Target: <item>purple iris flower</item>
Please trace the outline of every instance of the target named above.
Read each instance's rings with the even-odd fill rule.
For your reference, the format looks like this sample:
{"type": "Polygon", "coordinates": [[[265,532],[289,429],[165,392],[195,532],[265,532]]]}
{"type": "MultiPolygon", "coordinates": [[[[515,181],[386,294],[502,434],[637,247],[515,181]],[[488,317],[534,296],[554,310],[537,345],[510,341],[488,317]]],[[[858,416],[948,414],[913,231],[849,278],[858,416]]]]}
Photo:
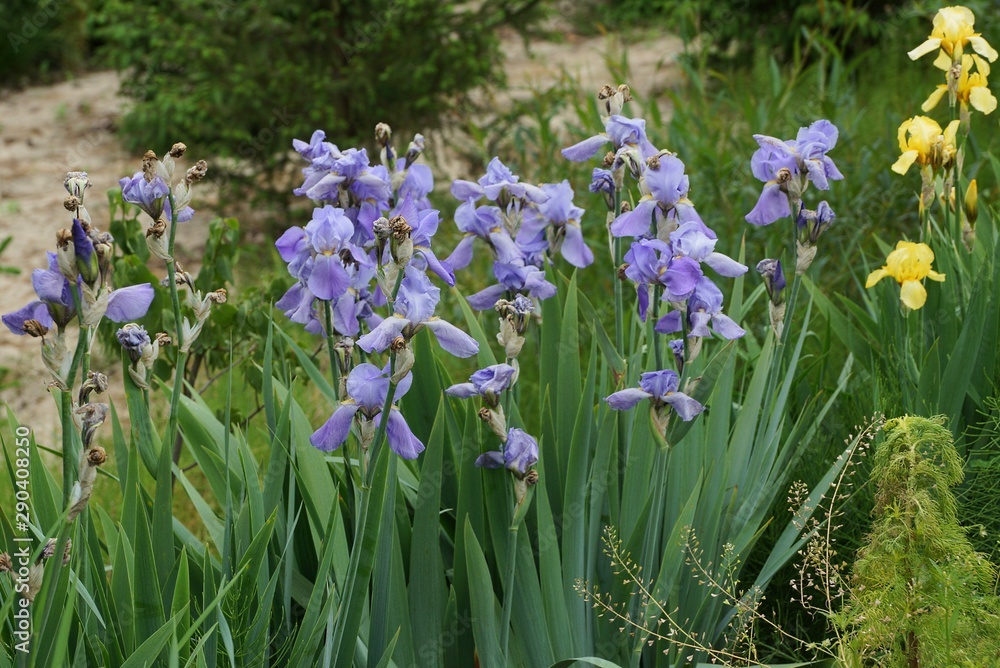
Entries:
{"type": "Polygon", "coordinates": [[[293,147],[304,158],[310,161],[310,165],[302,170],[305,180],[301,186],[293,190],[294,195],[303,196],[314,187],[328,174],[336,162],[342,155],[337,146],[325,140],[326,136],[322,130],[316,130],[308,143],[297,139],[293,139],[293,147]]]}
{"type": "Polygon", "coordinates": [[[672,369],[643,373],[640,378],[639,388],[629,388],[610,395],[605,400],[613,410],[628,410],[644,399],[650,399],[655,407],[670,405],[683,421],[689,421],[702,412],[705,407],[700,403],[684,393],[677,391],[679,386],[679,377],[672,369]]]}
{"type": "Polygon", "coordinates": [[[799,200],[808,183],[812,182],[821,190],[829,190],[829,181],[844,179],[842,175],[826,153],[835,147],[839,134],[837,128],[827,120],[820,120],[800,129],[795,140],[784,141],[764,135],[753,135],[760,148],[752,155],[751,166],[753,175],[765,184],[755,208],[746,217],[747,222],[757,225],[768,225],[783,217],[790,216],[789,193],[793,195],[792,199],[799,200]]]}
{"type": "Polygon", "coordinates": [[[783,302],[782,292],[787,286],[787,282],[785,278],[780,260],[768,258],[760,261],[755,268],[761,275],[764,281],[767,292],[772,303],[779,305],[783,302]]]}
{"type": "MultiPolygon", "coordinates": [[[[383,320],[372,309],[374,298],[368,287],[375,275],[375,267],[369,264],[347,264],[345,268],[350,278],[348,289],[340,296],[331,301],[333,308],[332,325],[337,333],[347,336],[356,336],[360,330],[359,322],[364,322],[371,328],[376,326],[383,320]]],[[[274,304],[293,322],[303,325],[306,331],[313,334],[326,335],[325,326],[316,304],[317,298],[308,288],[307,282],[312,265],[311,261],[306,265],[302,279],[292,285],[286,293],[274,304]]]]}
{"type": "MultiPolygon", "coordinates": [[[[356,414],[367,420],[373,420],[377,429],[383,416],[381,412],[389,391],[390,382],[388,367],[381,369],[372,364],[363,363],[353,368],[346,381],[347,398],[342,402],[323,426],[311,435],[310,441],[313,446],[325,452],[333,451],[345,442],[356,414]]],[[[389,412],[386,434],[390,449],[398,455],[406,459],[415,459],[424,448],[423,443],[414,435],[397,407],[393,405],[389,412]]],[[[407,393],[412,383],[412,373],[408,373],[397,385],[393,398],[394,403],[407,393]]]]}
{"type": "Polygon", "coordinates": [[[132,327],[119,329],[116,334],[117,338],[121,346],[130,352],[141,352],[144,345],[152,343],[146,329],[137,325],[132,327]]]}
{"type": "Polygon", "coordinates": [[[538,202],[544,201],[546,196],[539,187],[528,184],[521,183],[519,177],[500,161],[498,157],[494,157],[490,162],[487,168],[486,174],[475,183],[464,180],[455,180],[452,185],[451,192],[454,197],[462,201],[475,200],[484,197],[505,206],[510,199],[517,199],[538,202]]]}
{"type": "Polygon", "coordinates": [[[298,139],[293,139],[293,148],[304,158],[308,160],[313,160],[322,157],[331,153],[331,150],[338,152],[335,146],[325,141],[326,137],[325,132],[321,130],[315,130],[308,143],[298,139]]]}
{"type": "Polygon", "coordinates": [[[406,268],[394,305],[394,314],[381,322],[371,331],[356,341],[359,347],[369,353],[385,351],[399,335],[409,340],[424,326],[431,330],[444,350],[458,357],[469,357],[478,353],[478,344],[471,336],[433,314],[440,299],[440,289],[432,285],[426,275],[414,265],[406,268]]]}
{"type": "Polygon", "coordinates": [[[475,372],[470,378],[469,382],[453,385],[445,390],[446,394],[460,398],[469,398],[475,396],[481,396],[490,405],[495,407],[498,403],[500,394],[509,388],[516,373],[515,368],[507,364],[496,364],[475,372]]]}
{"type": "Polygon", "coordinates": [[[562,155],[569,160],[575,162],[581,162],[590,159],[610,142],[613,146],[616,152],[624,147],[628,147],[637,150],[643,159],[653,156],[657,152],[654,146],[648,141],[645,130],[645,121],[641,119],[632,119],[619,115],[611,115],[605,122],[605,132],[598,134],[562,150],[562,155]]]}
{"type": "Polygon", "coordinates": [[[422,210],[430,208],[428,197],[434,186],[433,171],[426,165],[418,163],[407,167],[405,158],[401,158],[396,161],[396,173],[406,171],[402,183],[398,186],[397,199],[412,197],[418,209],[422,210]]]}
{"type": "MultiPolygon", "coordinates": [[[[742,337],[746,332],[734,321],[722,312],[723,294],[709,277],[702,277],[687,302],[687,313],[689,328],[688,337],[711,337],[710,324],[713,331],[730,340],[742,337]]],[[[681,321],[682,315],[680,311],[673,311],[662,317],[656,324],[655,331],[662,334],[668,334],[681,331],[681,321]]]]}
{"type": "Polygon", "coordinates": [[[528,263],[519,258],[506,263],[498,261],[494,263],[493,271],[498,283],[468,297],[467,300],[474,309],[482,311],[492,309],[498,299],[502,298],[505,292],[526,292],[530,296],[540,300],[548,299],[556,294],[556,286],[545,279],[545,273],[537,267],[528,263]]]}
{"type": "Polygon", "coordinates": [[[664,287],[663,301],[682,301],[690,295],[703,275],[699,263],[694,259],[680,255],[676,255],[670,245],[657,239],[642,239],[633,243],[624,258],[628,266],[624,275],[637,284],[639,315],[645,321],[648,305],[648,285],[657,284],[664,287]]]}
{"type": "Polygon", "coordinates": [[[303,228],[290,228],[275,243],[282,259],[289,263],[289,272],[295,277],[306,283],[309,290],[316,298],[326,301],[331,301],[343,295],[349,287],[351,278],[346,263],[370,265],[369,255],[352,242],[355,230],[354,226],[342,209],[327,205],[322,208],[314,208],[312,220],[303,228]]]}
{"type": "Polygon", "coordinates": [[[641,185],[644,194],[634,209],[619,216],[612,224],[610,229],[613,236],[648,236],[655,233],[656,226],[664,217],[668,217],[680,223],[691,222],[701,223],[703,231],[711,238],[715,238],[714,233],[703,224],[692,202],[688,199],[689,181],[683,162],[673,155],[660,155],[653,167],[644,167],[641,185]]]}
{"type": "MultiPolygon", "coordinates": [[[[57,256],[50,251],[47,255],[49,269],[35,269],[32,273],[32,284],[39,299],[14,312],[4,315],[2,320],[11,332],[18,335],[25,334],[24,325],[27,320],[33,319],[50,328],[55,325],[61,328],[65,327],[77,313],[72,291],[75,287],[79,296],[80,285],[72,286],[59,270],[57,256]]],[[[156,294],[149,282],[110,291],[105,317],[114,322],[126,322],[143,318],[156,294]]]]}
{"type": "Polygon", "coordinates": [[[479,456],[474,464],[478,466],[489,469],[494,469],[504,467],[523,478],[538,460],[539,451],[537,441],[531,436],[519,428],[513,428],[508,431],[507,438],[503,451],[489,451],[479,456]]]}
{"type": "Polygon", "coordinates": [[[44,302],[40,300],[35,300],[20,309],[3,315],[1,320],[13,334],[21,336],[28,333],[25,328],[26,323],[30,320],[35,320],[48,329],[52,329],[56,324],[50,314],[48,305],[44,302]]]}
{"type": "Polygon", "coordinates": [[[356,218],[358,229],[357,239],[359,243],[365,243],[375,238],[372,232],[372,223],[381,216],[383,211],[388,210],[392,193],[391,181],[388,170],[382,165],[376,165],[359,174],[351,181],[348,191],[358,206],[358,212],[356,218]]]}
{"type": "Polygon", "coordinates": [[[721,253],[714,251],[718,239],[707,236],[704,231],[705,227],[702,223],[694,222],[689,222],[681,225],[670,234],[671,246],[674,252],[707,265],[721,275],[727,277],[734,278],[744,274],[748,271],[748,267],[721,253]]]}
{"type": "Polygon", "coordinates": [[[519,245],[531,247],[532,242],[541,238],[543,248],[549,245],[545,238],[546,228],[551,226],[555,237],[561,240],[560,250],[564,258],[572,265],[581,268],[590,265],[594,260],[593,252],[585,244],[580,223],[585,210],[573,204],[574,192],[567,179],[558,184],[546,184],[540,187],[547,197],[544,202],[525,208],[522,225],[515,240],[519,245]]]}
{"type": "Polygon", "coordinates": [[[475,238],[484,239],[491,248],[496,259],[501,262],[509,262],[521,257],[522,253],[504,226],[501,208],[494,206],[475,206],[474,200],[470,199],[457,207],[455,214],[455,221],[459,229],[465,235],[445,262],[447,266],[456,271],[467,267],[472,259],[475,238]]]}
{"type": "Polygon", "coordinates": [[[826,201],[821,201],[815,210],[806,209],[804,204],[800,204],[799,210],[796,221],[798,231],[801,240],[815,245],[820,235],[833,224],[836,215],[832,209],[826,201]]]}
{"type": "Polygon", "coordinates": [[[100,271],[93,241],[84,229],[80,220],[74,218],[71,229],[77,269],[84,282],[90,285],[94,284],[100,277],[100,271]]]}
{"type": "Polygon", "coordinates": [[[164,211],[164,206],[169,190],[167,183],[161,177],[156,176],[150,181],[146,181],[144,173],[140,170],[131,177],[123,177],[119,182],[122,192],[122,196],[124,201],[138,206],[156,222],[164,211]]]}
{"type": "Polygon", "coordinates": [[[455,277],[452,268],[446,263],[442,263],[431,249],[431,239],[438,229],[440,218],[439,210],[431,209],[418,210],[416,200],[411,195],[407,195],[401,205],[390,214],[389,218],[399,215],[403,217],[411,227],[410,239],[413,245],[413,257],[422,260],[430,270],[450,286],[455,286],[455,277]]]}
{"type": "Polygon", "coordinates": [[[608,209],[613,211],[614,207],[615,189],[614,177],[611,170],[600,168],[594,168],[592,174],[592,179],[589,188],[590,192],[595,193],[600,193],[603,197],[608,209]]]}
{"type": "Polygon", "coordinates": [[[667,343],[674,357],[678,370],[682,370],[685,362],[685,344],[683,339],[672,339],[667,343]]]}
{"type": "Polygon", "coordinates": [[[369,167],[369,160],[365,149],[357,149],[351,148],[341,152],[331,145],[331,152],[317,157],[312,166],[317,170],[307,175],[307,180],[301,187],[293,191],[295,195],[304,195],[313,200],[322,202],[326,201],[339,202],[343,183],[347,187],[369,167]]]}
{"type": "Polygon", "coordinates": [[[154,288],[148,283],[130,286],[112,290],[109,295],[107,311],[104,316],[111,321],[118,323],[128,322],[139,319],[145,316],[155,296],[154,288]]]}

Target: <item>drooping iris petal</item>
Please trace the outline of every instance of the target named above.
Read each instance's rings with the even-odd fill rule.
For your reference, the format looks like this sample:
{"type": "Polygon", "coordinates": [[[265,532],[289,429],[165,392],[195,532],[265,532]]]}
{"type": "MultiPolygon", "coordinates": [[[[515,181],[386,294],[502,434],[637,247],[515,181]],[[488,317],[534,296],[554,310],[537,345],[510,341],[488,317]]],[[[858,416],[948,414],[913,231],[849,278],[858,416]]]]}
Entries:
{"type": "Polygon", "coordinates": [[[578,143],[566,148],[562,149],[561,153],[567,159],[574,162],[582,162],[590,159],[612,140],[606,134],[602,133],[588,138],[578,143]]]}
{"type": "Polygon", "coordinates": [[[656,201],[652,199],[646,199],[639,202],[634,209],[619,216],[612,224],[610,228],[612,235],[617,237],[628,236],[636,237],[650,234],[657,220],[656,215],[658,209],[656,201]]]}
{"type": "Polygon", "coordinates": [[[139,319],[145,316],[155,296],[155,292],[149,283],[142,284],[115,289],[109,294],[107,311],[105,315],[110,321],[118,323],[127,322],[139,319]]]}
{"type": "Polygon", "coordinates": [[[432,331],[443,349],[453,355],[464,358],[476,355],[479,349],[478,344],[472,337],[452,324],[437,318],[433,318],[424,322],[425,326],[432,331]]]}
{"type": "MultiPolygon", "coordinates": [[[[425,448],[424,444],[413,434],[404,418],[398,409],[394,407],[390,409],[386,431],[388,443],[391,450],[404,459],[416,459],[425,448]]],[[[376,427],[383,416],[380,414],[376,419],[376,427]]]]}
{"type": "Polygon", "coordinates": [[[767,183],[764,187],[758,200],[752,211],[746,215],[746,221],[756,225],[768,225],[780,219],[791,215],[787,197],[785,193],[781,191],[780,186],[776,183],[767,183]]]}
{"type": "Polygon", "coordinates": [[[612,409],[617,410],[626,410],[631,408],[645,399],[649,399],[652,395],[638,388],[627,388],[608,396],[605,400],[612,409]]]}
{"type": "Polygon", "coordinates": [[[475,466],[488,469],[497,469],[504,466],[504,455],[499,451],[487,451],[479,456],[475,462],[475,466]]]}
{"type": "Polygon", "coordinates": [[[479,292],[467,297],[467,301],[473,309],[481,311],[492,310],[498,299],[502,298],[506,290],[503,285],[493,285],[479,292]]]}
{"type": "Polygon", "coordinates": [[[358,405],[353,402],[343,402],[334,412],[321,428],[310,436],[310,443],[319,450],[329,452],[339,448],[346,440],[350,432],[351,424],[355,414],[358,410],[358,405]]]}
{"type": "Polygon", "coordinates": [[[593,251],[586,245],[581,228],[574,226],[567,226],[565,239],[561,248],[561,252],[565,259],[572,265],[576,267],[583,268],[588,266],[594,262],[594,256],[593,251]]]}
{"type": "Polygon", "coordinates": [[[14,335],[25,335],[24,324],[29,320],[35,320],[47,328],[53,328],[55,324],[48,311],[47,305],[40,300],[36,300],[16,311],[2,315],[2,321],[14,335]]]}
{"type": "Polygon", "coordinates": [[[675,392],[662,397],[662,401],[671,406],[684,421],[689,421],[705,410],[705,406],[682,392],[675,392]]]}
{"type": "Polygon", "coordinates": [[[394,339],[402,334],[404,328],[411,322],[402,316],[394,315],[385,319],[374,329],[357,340],[357,345],[366,352],[370,353],[387,349],[394,339]]]}
{"type": "Polygon", "coordinates": [[[703,275],[698,262],[686,257],[677,257],[671,261],[663,275],[663,283],[666,289],[663,298],[672,301],[678,301],[684,299],[692,292],[703,275]]]}

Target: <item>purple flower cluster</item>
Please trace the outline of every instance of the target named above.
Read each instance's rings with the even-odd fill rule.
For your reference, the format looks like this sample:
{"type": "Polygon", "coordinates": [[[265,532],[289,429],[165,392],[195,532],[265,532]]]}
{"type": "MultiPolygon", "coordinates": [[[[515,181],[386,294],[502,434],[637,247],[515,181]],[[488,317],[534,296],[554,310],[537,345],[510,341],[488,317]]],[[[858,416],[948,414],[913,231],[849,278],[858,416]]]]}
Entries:
{"type": "Polygon", "coordinates": [[[409,429],[395,405],[385,417],[381,412],[391,387],[395,387],[394,402],[410,388],[413,357],[407,343],[420,329],[429,329],[448,353],[467,358],[478,353],[478,344],[472,337],[435,315],[441,290],[430,282],[428,271],[451,287],[456,280],[449,260],[439,260],[431,247],[441,216],[427,201],[435,183],[429,167],[417,162],[425,144],[418,134],[403,157],[397,157],[389,142],[392,129],[381,123],[376,128],[381,164],[371,164],[366,149],[339,149],[318,129],[308,141],[294,140],[294,149],[310,163],[303,171],[304,181],[294,192],[315,201],[312,218],[305,226],[290,228],[274,243],[295,282],[276,305],[292,320],[313,333],[357,338],[356,345],[368,355],[392,350],[396,366],[380,368],[367,362],[351,368],[350,352],[341,360],[345,397],[328,421],[312,435],[311,442],[322,451],[334,450],[345,441],[358,415],[362,445],[367,448],[383,416],[387,419],[386,432],[390,448],[403,458],[415,458],[424,447],[409,429]],[[375,311],[389,304],[390,310],[383,319],[375,311]]]}
{"type": "Polygon", "coordinates": [[[682,321],[686,313],[689,337],[710,337],[711,333],[706,325],[711,322],[713,331],[728,339],[741,337],[746,332],[722,312],[723,293],[705,273],[704,266],[723,277],[736,278],[749,270],[746,266],[715,250],[718,239],[714,231],[704,223],[687,195],[689,185],[683,163],[675,156],[661,152],[649,160],[640,168],[639,187],[643,194],[635,208],[618,216],[610,226],[611,235],[636,237],[624,258],[626,265],[624,275],[636,284],[639,316],[645,321],[648,311],[651,287],[658,286],[662,291],[662,301],[684,306],[661,317],[655,326],[658,333],[672,333],[682,330],[682,321]]]}
{"type": "Polygon", "coordinates": [[[476,182],[457,180],[451,186],[451,194],[461,202],[455,213],[456,224],[464,237],[444,263],[453,270],[463,269],[472,262],[475,240],[483,240],[490,249],[494,258],[493,273],[496,283],[467,298],[470,304],[476,310],[489,310],[504,295],[526,294],[539,300],[547,299],[556,293],[555,285],[545,279],[545,262],[558,252],[571,264],[583,268],[593,263],[595,257],[584,241],[581,225],[584,210],[573,204],[574,193],[568,181],[538,186],[526,184],[496,157],[492,159],[485,174],[476,182]]]}
{"type": "MultiPolygon", "coordinates": [[[[77,315],[77,303],[90,310],[104,308],[103,316],[114,322],[120,323],[138,319],[145,315],[155,294],[151,285],[147,283],[112,290],[104,282],[104,277],[98,268],[93,238],[98,234],[85,231],[80,221],[75,219],[73,223],[73,230],[71,248],[77,262],[69,268],[74,274],[72,282],[66,275],[65,267],[60,266],[59,255],[54,252],[47,252],[48,269],[33,269],[31,280],[37,299],[18,310],[2,316],[2,321],[13,334],[21,335],[34,333],[28,321],[35,321],[47,329],[58,328],[61,332],[77,315]],[[85,298],[85,287],[92,296],[95,290],[106,291],[106,302],[85,298]],[[96,281],[100,284],[90,288],[96,281]]],[[[106,237],[101,242],[108,242],[106,237]]]]}
{"type": "Polygon", "coordinates": [[[844,177],[826,154],[836,146],[839,133],[837,127],[827,120],[819,120],[806,127],[800,128],[795,139],[785,141],[764,135],[753,135],[759,147],[750,160],[753,176],[765,184],[754,208],[746,217],[747,222],[757,225],[768,225],[781,218],[791,216],[794,208],[797,216],[799,203],[810,182],[821,190],[829,190],[829,180],[840,180],[844,177]]]}
{"type": "MultiPolygon", "coordinates": [[[[683,162],[673,153],[658,150],[647,138],[644,120],[628,118],[620,114],[622,105],[631,99],[627,87],[621,86],[616,90],[607,85],[598,97],[606,102],[608,115],[603,117],[604,132],[562,150],[563,156],[572,161],[583,161],[591,158],[610,144],[610,152],[605,155],[602,167],[593,169],[590,192],[601,194],[608,207],[615,215],[608,229],[613,237],[632,237],[619,278],[630,280],[636,287],[638,315],[645,322],[653,296],[659,294],[672,310],[658,317],[654,330],[658,335],[684,331],[689,339],[699,339],[717,334],[726,339],[740,338],[746,332],[723,312],[723,295],[704,267],[721,276],[731,278],[743,275],[748,267],[715,250],[719,237],[703,221],[689,197],[690,183],[683,162]],[[623,206],[619,212],[615,204],[626,189],[624,182],[627,173],[636,181],[639,197],[633,206],[623,206]]],[[[643,374],[639,389],[624,390],[608,397],[609,404],[616,409],[630,408],[642,398],[651,399],[657,410],[669,405],[686,421],[702,411],[701,405],[677,390],[680,379],[672,369],[643,374]]],[[[684,365],[684,341],[676,340],[670,343],[679,371],[684,365]]]]}
{"type": "Polygon", "coordinates": [[[383,159],[394,162],[392,172],[386,164],[371,164],[365,149],[341,149],[326,140],[324,131],[316,130],[309,141],[293,140],[294,148],[311,164],[303,170],[304,183],[293,191],[318,203],[307,226],[289,228],[274,244],[296,282],[276,304],[292,321],[303,325],[311,333],[359,336],[364,326],[373,331],[383,322],[374,309],[385,305],[387,296],[375,280],[381,267],[393,261],[390,246],[379,235],[379,222],[387,230],[391,221],[402,221],[393,234],[405,239],[412,250],[405,263],[408,277],[411,268],[432,272],[449,285],[454,285],[454,273],[448,264],[439,260],[430,246],[439,224],[439,212],[430,208],[427,196],[433,188],[433,177],[427,165],[416,163],[423,142],[415,139],[405,157],[393,160],[391,150],[383,152],[383,159]],[[324,301],[332,307],[332,332],[327,332],[321,308],[324,301]]]}
{"type": "MultiPolygon", "coordinates": [[[[389,390],[390,382],[388,366],[382,369],[372,364],[365,363],[359,365],[352,370],[346,382],[347,396],[323,426],[309,438],[313,446],[323,451],[330,452],[340,447],[347,440],[354,419],[370,423],[376,430],[384,416],[382,412],[389,390]]],[[[412,432],[395,403],[409,391],[412,381],[412,374],[408,373],[397,383],[389,412],[386,433],[390,449],[403,458],[414,459],[424,450],[424,445],[412,432]]]]}

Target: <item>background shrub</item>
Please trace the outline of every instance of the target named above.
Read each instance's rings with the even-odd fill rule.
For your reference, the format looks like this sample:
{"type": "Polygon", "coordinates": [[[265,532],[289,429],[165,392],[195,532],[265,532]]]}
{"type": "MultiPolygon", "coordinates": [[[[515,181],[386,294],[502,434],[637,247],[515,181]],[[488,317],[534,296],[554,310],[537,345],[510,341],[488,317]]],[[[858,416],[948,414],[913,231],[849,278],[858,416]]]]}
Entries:
{"type": "Polygon", "coordinates": [[[3,37],[0,41],[0,86],[21,85],[32,79],[43,80],[58,71],[77,68],[87,53],[86,6],[81,0],[51,0],[44,2],[33,0],[2,0],[0,4],[0,15],[3,19],[3,37]]]}
{"type": "Polygon", "coordinates": [[[533,13],[538,0],[505,0],[470,10],[459,2],[430,0],[380,0],[369,3],[331,3],[318,0],[237,2],[230,0],[186,0],[137,4],[120,0],[107,0],[98,20],[97,36],[104,40],[109,63],[125,72],[124,92],[136,102],[122,121],[122,137],[127,149],[137,153],[152,145],[169,145],[180,136],[196,153],[256,160],[287,151],[293,137],[307,138],[317,126],[342,141],[369,137],[374,119],[386,119],[403,135],[430,126],[452,97],[494,75],[499,56],[496,27],[533,13]]]}

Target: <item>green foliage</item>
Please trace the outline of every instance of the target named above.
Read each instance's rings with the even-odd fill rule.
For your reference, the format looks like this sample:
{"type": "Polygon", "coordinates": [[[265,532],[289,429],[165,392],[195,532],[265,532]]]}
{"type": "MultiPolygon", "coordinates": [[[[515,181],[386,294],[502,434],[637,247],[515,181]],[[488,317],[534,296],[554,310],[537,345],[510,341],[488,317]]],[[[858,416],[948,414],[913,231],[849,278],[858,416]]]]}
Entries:
{"type": "Polygon", "coordinates": [[[993,666],[1000,658],[996,640],[1000,635],[1000,600],[993,591],[996,570],[983,554],[975,552],[958,520],[956,501],[951,489],[963,479],[962,463],[943,417],[932,419],[908,416],[886,422],[886,439],[876,449],[871,481],[877,486],[875,520],[867,540],[854,565],[850,600],[835,620],[846,632],[846,652],[875,666],[993,666]]]}
{"type": "Polygon", "coordinates": [[[82,0],[4,0],[0,5],[0,14],[3,18],[3,37],[0,41],[0,86],[24,84],[29,81],[36,82],[65,69],[72,70],[79,68],[87,51],[86,21],[87,3],[82,0]]]}
{"type": "Polygon", "coordinates": [[[647,25],[651,20],[677,26],[682,37],[689,43],[699,40],[702,48],[721,54],[735,48],[735,53],[745,55],[757,44],[766,46],[768,52],[788,56],[816,38],[852,53],[859,53],[895,30],[901,21],[894,14],[906,2],[871,2],[835,1],[818,3],[806,3],[789,0],[728,0],[721,2],[702,0],[625,0],[621,2],[608,2],[598,5],[599,15],[606,25],[637,24],[647,25]]]}
{"type": "Polygon", "coordinates": [[[524,20],[538,2],[533,0],[506,0],[472,9],[464,3],[429,0],[383,0],[373,3],[333,3],[309,0],[291,3],[275,0],[249,3],[212,0],[136,3],[107,0],[98,18],[97,34],[106,42],[109,62],[125,73],[124,92],[136,102],[120,124],[128,148],[138,153],[152,145],[170,145],[180,137],[197,153],[226,156],[264,163],[274,156],[287,154],[293,137],[307,139],[318,126],[340,140],[367,138],[374,119],[384,119],[405,132],[433,124],[458,94],[497,74],[498,48],[495,29],[506,22],[524,20]]]}

